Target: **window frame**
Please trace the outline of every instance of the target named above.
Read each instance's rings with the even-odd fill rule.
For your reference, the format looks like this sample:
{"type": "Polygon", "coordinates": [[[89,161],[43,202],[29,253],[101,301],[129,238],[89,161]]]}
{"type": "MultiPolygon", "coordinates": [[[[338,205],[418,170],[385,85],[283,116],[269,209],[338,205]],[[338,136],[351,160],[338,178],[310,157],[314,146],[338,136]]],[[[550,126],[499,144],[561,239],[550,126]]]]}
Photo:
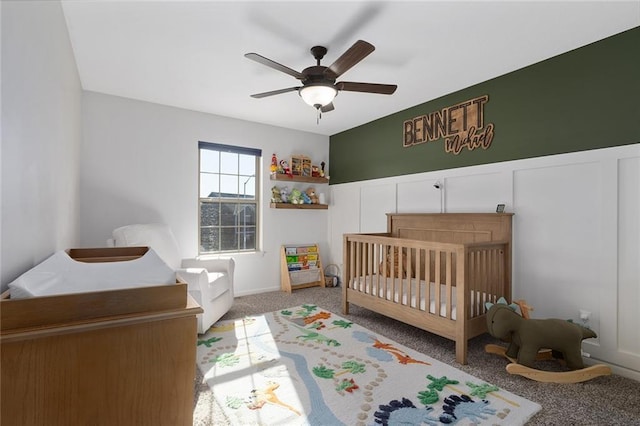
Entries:
{"type": "MultiPolygon", "coordinates": [[[[198,255],[203,256],[259,252],[261,245],[260,233],[261,225],[261,179],[262,149],[257,149],[209,142],[199,141],[198,146],[198,255]],[[220,223],[216,225],[202,225],[202,219],[203,203],[218,203],[222,210],[222,204],[233,204],[240,205],[252,204],[255,209],[255,247],[247,249],[241,248],[240,237],[242,233],[237,232],[241,225],[237,217],[234,225],[224,225],[220,223]],[[235,197],[225,197],[220,187],[220,179],[224,176],[235,176],[240,186],[243,178],[253,178],[255,183],[254,194],[253,198],[242,197],[239,192],[235,197]],[[221,157],[223,153],[253,156],[255,160],[254,173],[251,177],[245,174],[238,168],[235,173],[229,173],[222,170],[223,161],[221,157]],[[219,188],[218,197],[201,197],[202,183],[203,174],[217,175],[219,188]],[[217,250],[206,251],[202,241],[203,231],[207,228],[218,228],[219,233],[217,250]],[[215,151],[219,156],[218,170],[214,172],[202,170],[202,158],[203,150],[215,151]],[[223,251],[220,246],[223,229],[236,227],[237,248],[223,251]]],[[[222,211],[218,213],[222,215],[222,211]]]]}

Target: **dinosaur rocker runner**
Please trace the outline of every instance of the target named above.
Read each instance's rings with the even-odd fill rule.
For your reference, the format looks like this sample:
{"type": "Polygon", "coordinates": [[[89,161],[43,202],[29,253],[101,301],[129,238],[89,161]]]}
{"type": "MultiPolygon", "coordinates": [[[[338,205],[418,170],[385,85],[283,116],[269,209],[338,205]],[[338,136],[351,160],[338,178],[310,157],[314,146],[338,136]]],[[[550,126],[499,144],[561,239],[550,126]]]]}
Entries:
{"type": "Polygon", "coordinates": [[[485,347],[486,352],[501,355],[512,361],[506,368],[507,372],[523,376],[540,382],[563,383],[574,383],[586,381],[599,376],[610,375],[611,371],[608,366],[601,364],[585,367],[583,363],[581,351],[581,343],[584,339],[597,337],[596,333],[587,328],[569,321],[558,319],[530,319],[528,313],[531,308],[523,302],[508,305],[502,297],[496,304],[486,303],[488,331],[492,336],[511,343],[508,348],[497,345],[490,344],[485,347]],[[556,359],[565,364],[570,371],[554,372],[541,370],[534,368],[534,361],[556,359]],[[519,307],[522,315],[515,310],[519,307]]]}

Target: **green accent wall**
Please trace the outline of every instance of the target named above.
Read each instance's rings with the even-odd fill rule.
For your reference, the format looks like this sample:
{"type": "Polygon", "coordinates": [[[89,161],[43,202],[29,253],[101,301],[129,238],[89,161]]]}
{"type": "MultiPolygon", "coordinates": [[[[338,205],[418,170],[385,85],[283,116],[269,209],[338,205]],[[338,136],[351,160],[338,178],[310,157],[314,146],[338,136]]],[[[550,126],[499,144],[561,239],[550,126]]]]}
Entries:
{"type": "Polygon", "coordinates": [[[640,26],[630,30],[521,69],[334,135],[330,137],[329,172],[332,184],[343,183],[528,158],[638,143],[640,139],[640,26]],[[486,94],[490,97],[484,108],[484,124],[494,123],[494,139],[488,149],[463,150],[458,156],[444,151],[444,139],[403,148],[403,122],[486,94]]]}

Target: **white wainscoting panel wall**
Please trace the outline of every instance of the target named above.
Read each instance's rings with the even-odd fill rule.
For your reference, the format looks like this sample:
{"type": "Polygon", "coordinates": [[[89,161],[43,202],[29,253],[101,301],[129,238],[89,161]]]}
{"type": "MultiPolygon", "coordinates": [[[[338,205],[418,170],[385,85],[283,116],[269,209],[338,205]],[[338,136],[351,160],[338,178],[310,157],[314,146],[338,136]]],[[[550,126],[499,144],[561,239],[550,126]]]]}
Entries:
{"type": "Polygon", "coordinates": [[[360,232],[385,232],[387,227],[386,220],[386,213],[396,213],[396,189],[394,184],[388,183],[363,187],[360,193],[361,206],[360,211],[360,232]]]}
{"type": "Polygon", "coordinates": [[[514,212],[513,265],[513,294],[515,299],[523,298],[535,308],[533,316],[537,318],[555,317],[580,321],[580,310],[590,312],[588,325],[599,334],[598,338],[585,341],[582,349],[591,355],[589,362],[606,362],[618,373],[640,381],[640,181],[640,143],[625,146],[388,178],[330,186],[331,198],[336,201],[329,211],[329,240],[331,263],[342,264],[342,233],[377,232],[386,230],[386,213],[393,212],[467,212],[494,212],[498,203],[506,204],[506,212],[514,212]],[[442,194],[432,186],[437,182],[443,184],[442,194]]]}
{"type": "Polygon", "coordinates": [[[640,368],[640,212],[640,157],[619,159],[619,179],[618,192],[619,196],[618,223],[618,297],[617,322],[620,326],[618,333],[618,350],[629,357],[635,359],[639,371],[640,368]]]}
{"type": "Polygon", "coordinates": [[[407,182],[401,182],[397,184],[397,195],[398,213],[440,213],[441,209],[440,205],[442,192],[444,189],[444,181],[440,181],[436,179],[430,180],[419,180],[407,182]],[[440,189],[433,186],[439,183],[440,189]]]}
{"type": "MultiPolygon", "coordinates": [[[[511,180],[509,175],[497,171],[491,173],[467,175],[455,176],[446,178],[443,190],[445,194],[446,206],[446,212],[491,212],[496,210],[497,204],[504,204],[511,199],[511,186],[507,183],[511,180]]],[[[509,202],[509,210],[513,209],[509,202]]]]}

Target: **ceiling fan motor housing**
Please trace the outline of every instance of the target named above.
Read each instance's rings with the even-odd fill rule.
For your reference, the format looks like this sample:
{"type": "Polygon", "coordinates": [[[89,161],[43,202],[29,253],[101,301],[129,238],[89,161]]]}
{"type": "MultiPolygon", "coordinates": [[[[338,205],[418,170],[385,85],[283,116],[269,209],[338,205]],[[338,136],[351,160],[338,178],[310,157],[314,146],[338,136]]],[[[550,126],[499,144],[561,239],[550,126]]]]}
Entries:
{"type": "Polygon", "coordinates": [[[306,78],[301,82],[304,84],[316,83],[335,84],[336,79],[332,77],[331,73],[324,74],[327,67],[319,65],[313,66],[303,69],[302,73],[306,78]]]}

